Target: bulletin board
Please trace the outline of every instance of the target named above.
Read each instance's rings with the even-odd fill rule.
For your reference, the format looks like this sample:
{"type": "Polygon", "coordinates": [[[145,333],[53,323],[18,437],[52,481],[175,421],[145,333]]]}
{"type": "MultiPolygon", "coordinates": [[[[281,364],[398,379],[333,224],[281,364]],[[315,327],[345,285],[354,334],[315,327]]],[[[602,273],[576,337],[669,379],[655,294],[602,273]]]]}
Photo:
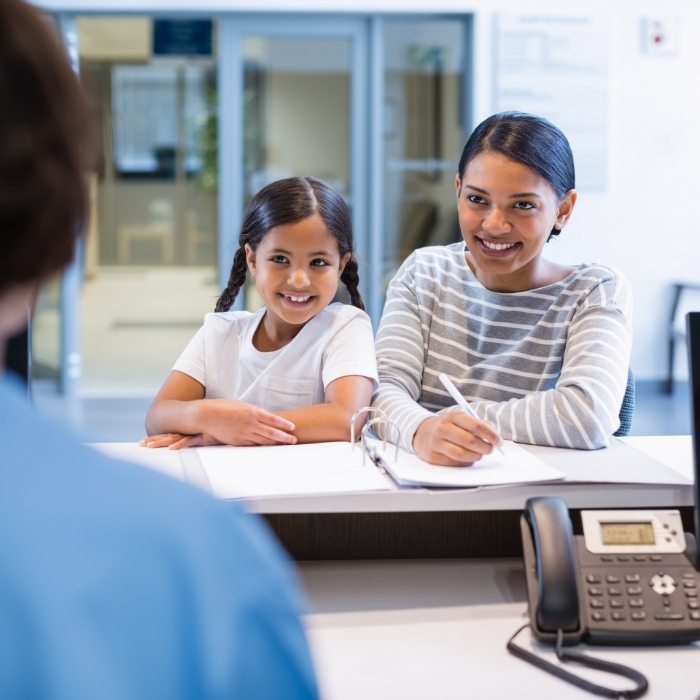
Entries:
{"type": "Polygon", "coordinates": [[[567,135],[574,154],[577,190],[605,191],[608,178],[607,146],[608,134],[608,35],[606,18],[585,16],[554,16],[504,13],[496,16],[494,44],[494,111],[517,110],[537,114],[550,120],[567,135]]]}

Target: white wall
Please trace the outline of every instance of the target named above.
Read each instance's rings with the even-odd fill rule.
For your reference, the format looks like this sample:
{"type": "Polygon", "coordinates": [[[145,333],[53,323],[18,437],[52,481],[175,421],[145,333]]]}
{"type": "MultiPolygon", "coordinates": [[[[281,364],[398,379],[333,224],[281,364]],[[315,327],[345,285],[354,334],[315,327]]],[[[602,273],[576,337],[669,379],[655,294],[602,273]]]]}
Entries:
{"type": "MultiPolygon", "coordinates": [[[[649,0],[586,1],[564,3],[552,0],[500,0],[336,0],[332,3],[309,0],[151,0],[43,0],[37,4],[50,10],[153,12],[178,9],[199,11],[259,11],[366,12],[476,13],[475,79],[476,117],[480,118],[491,112],[492,19],[498,12],[602,14],[609,20],[609,175],[607,192],[581,195],[572,223],[550,249],[551,256],[563,261],[602,260],[623,270],[631,282],[635,296],[635,338],[632,366],[638,379],[662,379],[666,360],[666,325],[672,280],[700,280],[700,223],[696,214],[697,169],[700,165],[700,79],[700,4],[692,0],[666,0],[663,4],[649,0]],[[643,17],[678,18],[680,25],[679,46],[675,56],[650,56],[641,50],[641,21],[643,17]]],[[[576,102],[576,85],[571,85],[571,101],[576,102]]]]}

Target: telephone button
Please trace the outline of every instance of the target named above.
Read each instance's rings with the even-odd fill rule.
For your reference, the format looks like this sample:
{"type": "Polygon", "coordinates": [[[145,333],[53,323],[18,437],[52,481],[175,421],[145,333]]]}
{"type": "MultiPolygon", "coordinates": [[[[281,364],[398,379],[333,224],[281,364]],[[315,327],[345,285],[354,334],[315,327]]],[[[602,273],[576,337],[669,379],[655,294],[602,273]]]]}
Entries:
{"type": "Polygon", "coordinates": [[[612,562],[615,560],[614,557],[605,555],[607,556],[601,556],[600,558],[602,562],[606,562],[607,563],[612,562]]]}
{"type": "Polygon", "coordinates": [[[639,562],[643,562],[647,561],[647,557],[646,556],[642,556],[636,555],[638,556],[633,556],[633,560],[639,562]]]}
{"type": "Polygon", "coordinates": [[[643,611],[634,611],[630,613],[630,618],[635,621],[642,621],[646,619],[646,613],[643,611]]]}
{"type": "Polygon", "coordinates": [[[606,578],[606,582],[609,583],[620,583],[620,577],[615,575],[607,575],[606,578]]]}
{"type": "Polygon", "coordinates": [[[589,595],[594,596],[601,596],[603,595],[603,591],[601,588],[594,586],[589,586],[588,591],[589,595]]]}
{"type": "Polygon", "coordinates": [[[651,555],[649,558],[650,560],[654,562],[658,562],[663,561],[663,557],[659,555],[651,555]]]}
{"type": "Polygon", "coordinates": [[[697,587],[696,582],[693,580],[684,580],[682,583],[684,588],[689,589],[693,589],[697,587]]]}
{"type": "Polygon", "coordinates": [[[682,578],[684,579],[688,579],[695,580],[695,574],[690,572],[685,572],[682,574],[682,578]]]}
{"type": "Polygon", "coordinates": [[[690,619],[695,620],[700,620],[700,611],[694,610],[689,613],[689,615],[690,619]]]}
{"type": "Polygon", "coordinates": [[[685,616],[681,613],[663,612],[665,613],[656,613],[654,616],[655,619],[661,621],[670,621],[683,620],[685,616]]]}
{"type": "Polygon", "coordinates": [[[622,595],[622,589],[618,587],[614,586],[612,586],[608,588],[608,594],[611,596],[618,596],[622,595]]]}
{"type": "Polygon", "coordinates": [[[644,600],[641,598],[633,598],[629,599],[628,604],[631,608],[639,608],[644,607],[644,600]]]}
{"type": "Polygon", "coordinates": [[[628,586],[626,590],[629,595],[638,596],[642,595],[642,588],[639,586],[628,586]]]}
{"type": "Polygon", "coordinates": [[[612,598],[609,602],[610,607],[613,608],[623,608],[624,606],[624,602],[618,599],[612,598]]]}
{"type": "Polygon", "coordinates": [[[611,619],[615,621],[622,621],[626,620],[626,616],[624,612],[615,611],[611,613],[611,619]]]}
{"type": "Polygon", "coordinates": [[[604,602],[599,599],[594,599],[590,601],[590,607],[596,609],[600,609],[605,607],[605,606],[604,602]]]}
{"type": "Polygon", "coordinates": [[[598,622],[607,620],[606,619],[606,615],[603,613],[598,611],[594,611],[591,615],[591,619],[598,622]]]}
{"type": "Polygon", "coordinates": [[[625,582],[630,583],[638,583],[640,580],[640,575],[638,574],[626,574],[625,577],[625,582]]]}
{"type": "Polygon", "coordinates": [[[617,556],[617,561],[620,562],[628,562],[630,561],[630,557],[625,555],[626,556],[617,556]]]}
{"type": "Polygon", "coordinates": [[[651,577],[649,584],[657,594],[669,594],[674,592],[676,588],[676,582],[669,574],[656,574],[651,577]]]}
{"type": "Polygon", "coordinates": [[[601,576],[594,574],[587,574],[586,579],[587,583],[595,584],[600,583],[601,583],[602,579],[601,576]]]}
{"type": "Polygon", "coordinates": [[[691,598],[697,598],[699,593],[695,590],[685,590],[685,593],[686,597],[691,598]]]}
{"type": "Polygon", "coordinates": [[[689,600],[687,603],[687,607],[690,609],[696,609],[700,608],[700,603],[696,600],[689,600]]]}

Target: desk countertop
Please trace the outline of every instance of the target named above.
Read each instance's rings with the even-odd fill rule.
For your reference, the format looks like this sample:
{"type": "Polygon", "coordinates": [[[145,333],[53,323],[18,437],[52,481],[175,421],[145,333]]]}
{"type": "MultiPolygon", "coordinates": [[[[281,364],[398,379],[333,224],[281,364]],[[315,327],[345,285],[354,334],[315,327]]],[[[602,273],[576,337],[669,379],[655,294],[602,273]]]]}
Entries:
{"type": "MultiPolygon", "coordinates": [[[[523,447],[576,481],[465,490],[393,490],[385,492],[272,497],[247,500],[250,509],[263,514],[387,512],[520,510],[528,497],[535,495],[557,495],[565,499],[571,508],[616,507],[623,501],[628,507],[676,507],[692,505],[692,465],[689,435],[614,439],[610,447],[602,450],[587,451],[531,446],[523,447]],[[580,483],[588,478],[600,479],[600,483],[580,483]],[[610,478],[619,479],[620,483],[609,483],[610,478]]],[[[149,450],[134,443],[108,443],[95,446],[115,457],[140,463],[174,477],[207,487],[201,482],[201,470],[191,468],[192,451],[149,450]]]]}
{"type": "MultiPolygon", "coordinates": [[[[525,584],[520,560],[446,560],[301,563],[300,572],[311,604],[306,623],[323,695],[326,700],[388,699],[419,700],[438,698],[445,700],[517,698],[521,700],[552,698],[559,700],[590,699],[592,695],[567,684],[508,654],[505,642],[526,620],[525,584]]],[[[645,673],[650,683],[649,700],[695,700],[700,693],[700,677],[697,672],[700,645],[675,647],[627,648],[584,647],[586,653],[629,665],[645,673]]],[[[518,638],[520,644],[555,661],[553,651],[533,643],[526,629],[518,638]]],[[[625,681],[583,669],[579,673],[598,682],[624,688],[625,681]]]]}

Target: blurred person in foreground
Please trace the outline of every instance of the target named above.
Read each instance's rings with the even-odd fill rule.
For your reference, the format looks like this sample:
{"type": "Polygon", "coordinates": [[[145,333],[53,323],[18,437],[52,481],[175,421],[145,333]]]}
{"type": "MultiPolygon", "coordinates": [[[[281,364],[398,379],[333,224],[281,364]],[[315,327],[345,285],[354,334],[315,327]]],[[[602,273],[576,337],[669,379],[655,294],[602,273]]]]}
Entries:
{"type": "MultiPolygon", "coordinates": [[[[148,470],[102,457],[32,412],[19,386],[0,369],[0,436],[2,443],[0,513],[0,698],[314,698],[318,692],[301,620],[297,585],[290,567],[260,521],[235,505],[218,503],[201,492],[148,470]]],[[[21,329],[41,283],[72,261],[77,238],[84,227],[86,210],[85,172],[89,126],[82,93],[56,38],[40,15],[22,0],[1,0],[0,11],[0,367],[4,367],[5,343],[21,329]]]]}

